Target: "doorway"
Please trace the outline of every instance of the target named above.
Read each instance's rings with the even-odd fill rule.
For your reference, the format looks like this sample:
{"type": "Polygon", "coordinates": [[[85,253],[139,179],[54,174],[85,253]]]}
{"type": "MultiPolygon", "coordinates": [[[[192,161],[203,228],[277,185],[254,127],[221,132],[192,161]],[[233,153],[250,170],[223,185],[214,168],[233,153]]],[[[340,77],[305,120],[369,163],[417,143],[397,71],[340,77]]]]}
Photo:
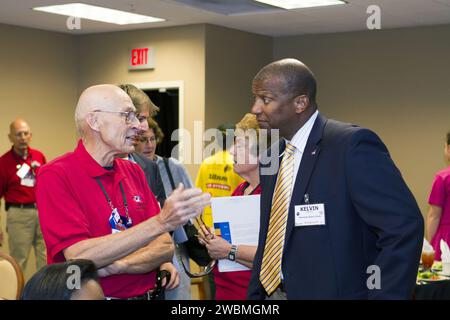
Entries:
{"type": "Polygon", "coordinates": [[[157,146],[156,153],[157,154],[164,157],[170,157],[173,149],[178,143],[178,141],[171,141],[171,136],[173,131],[179,128],[179,91],[177,88],[169,89],[161,89],[143,90],[150,98],[154,104],[160,108],[160,110],[154,118],[159,125],[164,135],[163,141],[157,146]]]}
{"type": "Polygon", "coordinates": [[[182,140],[181,142],[178,135],[173,137],[171,136],[174,131],[183,127],[183,81],[174,81],[171,82],[138,83],[134,85],[144,91],[150,98],[155,105],[159,107],[160,110],[154,118],[159,125],[164,134],[164,139],[157,147],[156,154],[165,157],[173,156],[181,161],[182,147],[182,140]],[[178,150],[174,154],[172,154],[172,150],[178,150]],[[178,148],[174,149],[177,146],[178,144],[178,148]]]}

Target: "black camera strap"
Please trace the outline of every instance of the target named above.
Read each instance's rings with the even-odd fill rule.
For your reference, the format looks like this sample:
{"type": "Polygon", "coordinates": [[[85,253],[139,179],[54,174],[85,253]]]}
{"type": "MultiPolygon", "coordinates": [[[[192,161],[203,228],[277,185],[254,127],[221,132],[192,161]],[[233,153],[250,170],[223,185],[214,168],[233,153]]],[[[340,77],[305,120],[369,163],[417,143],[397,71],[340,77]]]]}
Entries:
{"type": "Polygon", "coordinates": [[[175,190],[176,187],[174,181],[169,165],[169,159],[167,157],[163,157],[163,161],[169,178],[171,186],[172,186],[172,190],[175,190]]]}

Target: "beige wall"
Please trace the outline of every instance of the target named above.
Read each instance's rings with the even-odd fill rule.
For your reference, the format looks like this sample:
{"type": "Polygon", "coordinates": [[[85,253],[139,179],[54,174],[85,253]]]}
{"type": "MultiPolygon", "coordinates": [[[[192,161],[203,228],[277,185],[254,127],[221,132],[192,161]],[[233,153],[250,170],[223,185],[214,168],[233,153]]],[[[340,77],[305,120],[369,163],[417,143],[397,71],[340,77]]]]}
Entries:
{"type": "Polygon", "coordinates": [[[206,56],[205,109],[205,122],[207,128],[213,128],[222,123],[227,122],[235,123],[241,119],[245,113],[249,112],[252,104],[253,99],[251,91],[251,82],[254,76],[260,68],[271,61],[272,57],[272,38],[221,27],[210,25],[206,25],[206,56]]]}
{"type": "Polygon", "coordinates": [[[0,96],[1,100],[0,109],[0,152],[2,153],[11,147],[7,136],[9,129],[9,123],[15,118],[19,116],[29,121],[33,131],[33,137],[32,146],[44,152],[48,159],[52,159],[72,147],[75,140],[75,129],[73,116],[77,95],[77,84],[76,49],[74,39],[69,35],[4,25],[0,25],[0,39],[1,43],[0,58],[0,96]]]}
{"type": "MultiPolygon", "coordinates": [[[[79,49],[79,87],[81,91],[91,85],[101,83],[136,83],[170,81],[183,81],[185,90],[184,97],[184,127],[192,133],[194,128],[194,121],[203,121],[205,114],[205,26],[200,24],[191,26],[109,33],[81,36],[77,38],[79,49]],[[152,46],[155,50],[155,60],[156,66],[154,70],[128,71],[128,49],[142,45],[152,46]]],[[[198,166],[194,165],[186,165],[190,174],[194,179],[198,166]]]]}
{"type": "MultiPolygon", "coordinates": [[[[134,83],[172,81],[183,81],[185,90],[184,103],[184,127],[193,134],[194,130],[194,121],[202,121],[205,128],[214,127],[223,122],[237,122],[250,108],[252,97],[250,87],[251,79],[260,67],[269,62],[272,56],[272,43],[271,38],[211,25],[193,25],[193,26],[111,33],[82,36],[77,38],[79,49],[79,86],[80,90],[97,83],[134,83]],[[140,45],[149,45],[155,49],[156,68],[154,70],[131,72],[127,70],[128,49],[140,45]]],[[[194,180],[199,165],[187,164],[188,171],[194,180]]],[[[195,160],[193,145],[191,145],[191,160],[195,160]]]]}
{"type": "MultiPolygon", "coordinates": [[[[0,154],[6,152],[11,146],[7,136],[10,122],[17,117],[22,117],[28,120],[33,132],[32,147],[39,149],[46,155],[48,160],[55,158],[73,147],[75,140],[75,130],[73,116],[77,93],[76,52],[75,44],[73,38],[67,35],[4,25],[0,25],[0,84],[0,154]]],[[[5,217],[2,204],[0,217],[2,228],[5,228],[5,217]]],[[[24,272],[28,278],[34,268],[29,266],[24,272]]],[[[7,242],[2,249],[7,250],[7,242]]]]}
{"type": "Polygon", "coordinates": [[[293,57],[301,60],[311,67],[318,80],[318,91],[319,109],[328,117],[369,127],[377,132],[387,145],[393,158],[415,196],[423,213],[427,211],[427,199],[435,172],[446,166],[443,156],[444,135],[450,128],[450,58],[450,26],[437,26],[417,28],[319,35],[284,37],[276,38],[274,44],[274,54],[275,58],[293,57]]]}

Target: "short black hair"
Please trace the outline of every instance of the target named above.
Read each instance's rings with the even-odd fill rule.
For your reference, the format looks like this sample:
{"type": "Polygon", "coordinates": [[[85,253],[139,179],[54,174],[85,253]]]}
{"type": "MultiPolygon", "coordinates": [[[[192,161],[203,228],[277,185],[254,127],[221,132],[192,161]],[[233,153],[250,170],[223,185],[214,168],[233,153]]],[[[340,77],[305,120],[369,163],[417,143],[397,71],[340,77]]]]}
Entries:
{"type": "Polygon", "coordinates": [[[271,78],[278,78],[284,81],[284,93],[291,95],[293,97],[302,95],[306,95],[309,99],[312,106],[317,107],[316,97],[317,91],[317,82],[314,74],[304,63],[296,59],[288,58],[286,59],[282,59],[271,63],[262,68],[254,78],[252,83],[259,82],[263,82],[271,78]]]}
{"type": "Polygon", "coordinates": [[[69,267],[74,266],[79,267],[80,283],[81,285],[90,280],[99,281],[96,266],[91,260],[81,259],[65,261],[67,262],[48,265],[42,268],[36,273],[32,277],[26,284],[22,293],[21,300],[70,300],[76,288],[69,288],[68,283],[69,277],[73,275],[73,273],[69,267]]]}

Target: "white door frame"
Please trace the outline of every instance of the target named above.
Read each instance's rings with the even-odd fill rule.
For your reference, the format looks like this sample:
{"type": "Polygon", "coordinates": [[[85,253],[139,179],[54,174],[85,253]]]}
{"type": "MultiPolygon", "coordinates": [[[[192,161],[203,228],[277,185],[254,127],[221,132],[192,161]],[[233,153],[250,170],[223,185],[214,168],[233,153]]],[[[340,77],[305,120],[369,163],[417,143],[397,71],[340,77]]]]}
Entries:
{"type": "MultiPolygon", "coordinates": [[[[183,130],[184,126],[184,81],[180,80],[175,81],[169,81],[153,82],[135,83],[131,83],[141,90],[166,89],[178,89],[179,96],[178,103],[179,104],[178,109],[178,113],[179,121],[178,125],[180,134],[183,130]]],[[[178,143],[178,160],[182,162],[183,158],[183,145],[184,145],[182,137],[180,135],[178,143]]],[[[170,139],[170,135],[165,136],[170,139]]]]}

